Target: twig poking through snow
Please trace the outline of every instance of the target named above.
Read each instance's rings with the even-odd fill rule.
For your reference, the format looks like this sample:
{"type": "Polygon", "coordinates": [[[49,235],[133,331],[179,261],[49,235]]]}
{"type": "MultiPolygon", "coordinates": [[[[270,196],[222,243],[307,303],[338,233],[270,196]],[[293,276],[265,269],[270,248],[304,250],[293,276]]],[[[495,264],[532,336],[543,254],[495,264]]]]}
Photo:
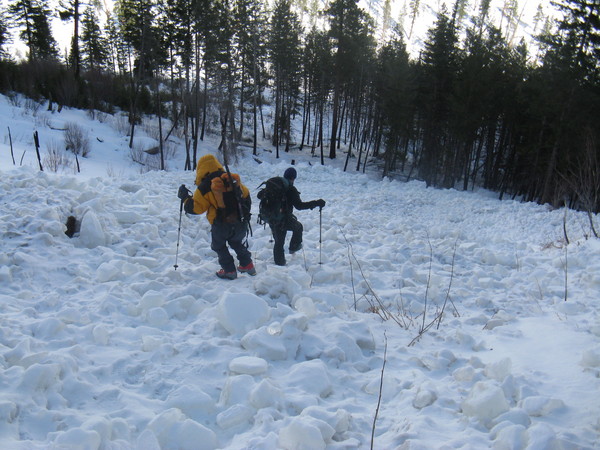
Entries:
{"type": "Polygon", "coordinates": [[[384,331],[384,338],[385,342],[384,349],[384,355],[382,368],[381,373],[379,390],[378,401],[376,409],[372,427],[371,440],[371,444],[370,448],[373,450],[375,427],[380,407],[382,394],[382,389],[384,377],[384,373],[387,360],[387,336],[384,331]]]}

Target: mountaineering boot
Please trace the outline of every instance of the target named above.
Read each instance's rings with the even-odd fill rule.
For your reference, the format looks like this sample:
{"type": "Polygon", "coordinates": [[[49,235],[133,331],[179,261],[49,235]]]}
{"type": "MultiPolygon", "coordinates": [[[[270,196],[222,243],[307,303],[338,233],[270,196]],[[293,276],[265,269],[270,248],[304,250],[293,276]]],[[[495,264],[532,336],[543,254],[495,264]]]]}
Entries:
{"type": "Polygon", "coordinates": [[[240,273],[247,273],[247,274],[252,276],[256,275],[256,270],[254,266],[253,262],[251,262],[245,266],[238,266],[238,268],[237,268],[240,273]]]}
{"type": "Polygon", "coordinates": [[[237,271],[227,272],[223,269],[220,269],[217,273],[216,271],[216,276],[222,279],[226,279],[233,280],[237,278],[237,271]]]}
{"type": "Polygon", "coordinates": [[[293,254],[297,252],[302,249],[303,246],[301,242],[298,246],[292,248],[291,246],[288,253],[293,254]]]}

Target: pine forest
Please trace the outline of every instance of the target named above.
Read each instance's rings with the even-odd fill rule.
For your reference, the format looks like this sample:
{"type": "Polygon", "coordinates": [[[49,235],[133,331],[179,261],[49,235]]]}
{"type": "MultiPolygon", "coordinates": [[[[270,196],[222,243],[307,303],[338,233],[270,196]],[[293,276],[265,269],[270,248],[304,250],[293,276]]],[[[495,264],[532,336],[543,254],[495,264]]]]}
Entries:
{"type": "MultiPolygon", "coordinates": [[[[514,38],[512,28],[518,19],[517,0],[506,0],[502,23],[490,19],[490,0],[449,0],[440,9],[417,56],[409,53],[405,40],[413,30],[392,18],[389,0],[385,0],[378,22],[354,0],[276,0],[268,3],[255,0],[116,0],[110,12],[93,0],[60,0],[60,7],[53,9],[47,0],[11,0],[0,2],[0,93],[47,101],[50,108],[70,107],[102,112],[127,111],[130,140],[145,113],[162,118],[161,143],[175,132],[185,137],[186,169],[196,168],[198,144],[209,132],[219,137],[222,155],[233,158],[242,146],[255,154],[260,145],[271,144],[273,152],[310,151],[319,165],[341,158],[347,171],[374,168],[383,176],[421,180],[431,187],[466,190],[480,187],[496,192],[498,196],[579,209],[592,214],[600,211],[600,3],[596,0],[557,0],[551,2],[560,15],[553,20],[537,17],[535,44],[514,38]],[[73,30],[69,51],[60,52],[49,19],[58,14],[73,30]],[[17,61],[6,48],[16,34],[27,47],[27,57],[17,61]]],[[[403,13],[414,19],[420,0],[406,1],[403,13]]]]}

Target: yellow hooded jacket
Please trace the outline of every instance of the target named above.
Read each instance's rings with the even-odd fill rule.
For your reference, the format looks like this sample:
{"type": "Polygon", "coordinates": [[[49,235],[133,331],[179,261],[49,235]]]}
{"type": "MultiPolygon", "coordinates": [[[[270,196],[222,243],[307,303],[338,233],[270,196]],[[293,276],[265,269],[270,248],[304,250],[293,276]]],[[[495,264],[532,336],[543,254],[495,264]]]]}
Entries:
{"type": "MultiPolygon", "coordinates": [[[[200,158],[197,167],[195,183],[197,186],[192,198],[188,198],[184,203],[185,213],[196,214],[202,214],[206,212],[207,219],[211,225],[217,216],[218,209],[225,209],[225,205],[223,194],[227,192],[232,192],[233,188],[232,184],[227,182],[229,178],[223,167],[211,153],[200,158]]],[[[232,173],[231,176],[237,183],[241,189],[242,194],[242,198],[247,199],[250,194],[247,187],[241,183],[239,175],[232,173]]]]}

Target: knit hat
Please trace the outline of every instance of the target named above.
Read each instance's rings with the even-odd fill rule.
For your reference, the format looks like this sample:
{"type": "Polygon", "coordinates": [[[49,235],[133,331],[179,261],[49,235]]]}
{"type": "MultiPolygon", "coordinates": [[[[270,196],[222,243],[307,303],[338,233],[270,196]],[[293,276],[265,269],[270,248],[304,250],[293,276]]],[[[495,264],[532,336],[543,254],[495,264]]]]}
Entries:
{"type": "Polygon", "coordinates": [[[289,180],[295,180],[297,176],[297,172],[293,167],[289,167],[291,168],[286,169],[284,173],[284,178],[285,178],[289,180]]]}

